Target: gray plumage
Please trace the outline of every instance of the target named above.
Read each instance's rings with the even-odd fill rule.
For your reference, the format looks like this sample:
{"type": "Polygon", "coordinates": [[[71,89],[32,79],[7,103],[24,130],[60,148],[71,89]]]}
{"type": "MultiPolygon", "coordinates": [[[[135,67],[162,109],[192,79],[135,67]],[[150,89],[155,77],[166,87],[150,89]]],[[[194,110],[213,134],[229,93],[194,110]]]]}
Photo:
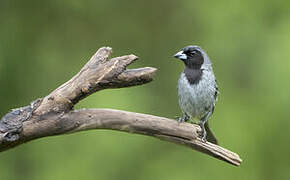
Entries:
{"type": "Polygon", "coordinates": [[[216,144],[217,144],[217,140],[212,132],[209,128],[208,121],[212,114],[214,110],[217,99],[218,89],[215,76],[213,71],[212,64],[208,56],[205,51],[201,48],[197,46],[187,46],[181,51],[176,54],[175,57],[182,60],[185,64],[185,68],[184,72],[182,72],[178,82],[178,90],[179,104],[184,116],[183,118],[179,118],[179,122],[186,121],[190,119],[196,119],[200,121],[200,125],[203,131],[202,139],[206,141],[207,133],[208,131],[208,140],[216,144]]]}

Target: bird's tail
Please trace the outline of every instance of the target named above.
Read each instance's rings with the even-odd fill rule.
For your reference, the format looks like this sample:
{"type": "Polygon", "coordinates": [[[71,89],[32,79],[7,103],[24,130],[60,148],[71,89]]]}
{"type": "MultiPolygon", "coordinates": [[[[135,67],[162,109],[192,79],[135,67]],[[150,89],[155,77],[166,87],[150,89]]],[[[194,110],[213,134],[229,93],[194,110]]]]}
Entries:
{"type": "Polygon", "coordinates": [[[209,122],[208,121],[205,123],[205,127],[207,134],[207,138],[206,136],[207,141],[208,141],[214,144],[219,145],[218,141],[212,130],[211,130],[209,126],[209,122]]]}

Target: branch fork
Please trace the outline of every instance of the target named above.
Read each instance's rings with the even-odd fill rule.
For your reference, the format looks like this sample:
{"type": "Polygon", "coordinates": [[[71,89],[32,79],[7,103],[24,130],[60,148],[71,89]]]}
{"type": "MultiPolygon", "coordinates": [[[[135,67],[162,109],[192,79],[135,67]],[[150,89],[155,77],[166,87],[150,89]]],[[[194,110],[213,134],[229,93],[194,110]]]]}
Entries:
{"type": "Polygon", "coordinates": [[[157,68],[148,67],[133,69],[126,69],[129,65],[139,58],[134,55],[129,55],[108,59],[112,52],[112,48],[108,47],[102,47],[95,53],[84,67],[73,78],[56,89],[44,98],[36,100],[28,106],[13,110],[1,118],[0,125],[0,152],[4,151],[26,142],[43,137],[71,133],[93,129],[109,129],[152,136],[162,140],[173,142],[177,144],[184,145],[193,149],[224,161],[234,165],[239,166],[242,161],[237,154],[210,142],[203,142],[200,137],[201,129],[198,125],[186,123],[179,124],[176,120],[150,115],[124,111],[108,109],[87,109],[73,110],[73,107],[81,100],[98,91],[111,88],[120,88],[141,85],[152,81],[157,68]]]}

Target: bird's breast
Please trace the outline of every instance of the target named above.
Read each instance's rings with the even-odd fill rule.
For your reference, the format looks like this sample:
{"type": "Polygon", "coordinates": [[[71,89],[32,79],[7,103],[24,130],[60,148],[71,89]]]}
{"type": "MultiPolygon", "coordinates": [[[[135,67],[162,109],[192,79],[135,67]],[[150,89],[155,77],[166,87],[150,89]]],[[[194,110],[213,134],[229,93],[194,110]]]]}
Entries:
{"type": "Polygon", "coordinates": [[[214,97],[216,90],[215,88],[216,84],[214,75],[211,71],[204,70],[201,78],[199,82],[195,84],[190,84],[190,83],[183,72],[181,75],[178,84],[178,90],[179,104],[183,112],[187,113],[187,114],[193,118],[196,118],[201,119],[207,112],[211,110],[215,103],[215,97],[214,97]]]}

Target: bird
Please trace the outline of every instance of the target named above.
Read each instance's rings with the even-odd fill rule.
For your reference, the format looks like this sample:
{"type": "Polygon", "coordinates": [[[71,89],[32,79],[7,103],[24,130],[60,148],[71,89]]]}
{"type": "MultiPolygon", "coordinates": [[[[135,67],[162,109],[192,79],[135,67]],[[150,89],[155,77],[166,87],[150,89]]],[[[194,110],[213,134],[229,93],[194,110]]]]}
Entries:
{"type": "Polygon", "coordinates": [[[214,73],[211,60],[205,51],[200,47],[196,45],[190,45],[185,47],[180,51],[175,54],[174,57],[180,60],[184,63],[185,67],[184,71],[182,72],[178,81],[178,97],[179,105],[183,113],[183,117],[178,117],[178,122],[181,123],[185,122],[191,119],[193,120],[197,119],[202,130],[201,140],[204,142],[208,141],[215,144],[218,144],[218,141],[211,129],[209,127],[209,120],[213,113],[215,108],[216,103],[218,99],[218,94],[219,92],[217,82],[214,73]]]}

